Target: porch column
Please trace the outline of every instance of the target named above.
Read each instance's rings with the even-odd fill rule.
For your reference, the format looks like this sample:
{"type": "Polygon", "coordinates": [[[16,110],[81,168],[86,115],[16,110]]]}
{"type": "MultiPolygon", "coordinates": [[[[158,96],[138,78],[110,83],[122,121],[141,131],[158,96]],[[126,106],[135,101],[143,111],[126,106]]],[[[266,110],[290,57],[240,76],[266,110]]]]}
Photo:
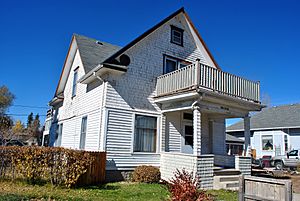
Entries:
{"type": "Polygon", "coordinates": [[[198,110],[201,109],[197,106],[196,105],[193,109],[193,154],[197,156],[200,156],[201,154],[201,112],[198,110]]]}
{"type": "Polygon", "coordinates": [[[250,118],[248,114],[245,118],[244,116],[244,129],[245,145],[245,156],[250,156],[249,153],[248,148],[250,145],[250,118]]]}

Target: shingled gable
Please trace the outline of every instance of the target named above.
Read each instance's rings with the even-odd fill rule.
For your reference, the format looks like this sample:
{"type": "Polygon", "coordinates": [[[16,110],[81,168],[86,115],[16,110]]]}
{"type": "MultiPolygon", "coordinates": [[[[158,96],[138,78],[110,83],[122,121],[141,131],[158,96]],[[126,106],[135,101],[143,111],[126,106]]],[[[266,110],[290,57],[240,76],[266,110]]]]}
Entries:
{"type": "MultiPolygon", "coordinates": [[[[71,51],[72,52],[76,51],[76,49],[78,49],[81,60],[82,60],[83,66],[85,73],[89,72],[96,66],[100,63],[101,63],[121,48],[121,47],[114,45],[101,41],[91,38],[74,33],[69,47],[67,56],[65,60],[59,81],[59,82],[56,89],[55,96],[57,96],[62,93],[62,90],[58,90],[60,85],[66,83],[62,83],[62,77],[68,75],[69,71],[66,66],[68,59],[72,59],[71,51]]],[[[73,55],[74,57],[74,52],[73,55]]]]}
{"type": "MultiPolygon", "coordinates": [[[[160,27],[176,16],[182,13],[186,19],[188,24],[190,25],[196,36],[199,40],[204,49],[208,56],[209,57],[216,68],[220,69],[220,68],[209,50],[204,41],[197,30],[194,25],[185,11],[183,7],[173,13],[148,30],[138,37],[122,48],[116,52],[106,59],[103,63],[108,64],[115,64],[116,59],[123,54],[129,49],[138,43],[143,39],[152,33],[160,27]]],[[[83,82],[94,73],[91,72],[95,72],[102,68],[102,66],[97,65],[94,69],[81,78],[81,79],[78,81],[83,82]]],[[[102,64],[102,63],[98,63],[101,64],[102,64]]]]}
{"type": "Polygon", "coordinates": [[[188,22],[191,26],[191,27],[201,42],[205,50],[216,67],[216,68],[220,69],[220,68],[209,50],[204,41],[200,35],[198,31],[195,27],[190,18],[183,7],[173,13],[169,16],[151,28],[141,35],[125,46],[118,51],[114,54],[105,60],[104,63],[108,63],[113,62],[114,59],[121,55],[144,38],[146,37],[167,22],[176,16],[181,13],[185,16],[188,22]]]}
{"type": "MultiPolygon", "coordinates": [[[[264,130],[273,129],[294,128],[300,128],[300,104],[294,104],[290,105],[285,105],[272,107],[263,109],[262,111],[256,114],[250,118],[251,131],[252,130],[264,130]]],[[[243,131],[244,129],[243,121],[239,121],[239,122],[227,127],[226,132],[230,133],[231,132],[239,131],[243,131]]]]}

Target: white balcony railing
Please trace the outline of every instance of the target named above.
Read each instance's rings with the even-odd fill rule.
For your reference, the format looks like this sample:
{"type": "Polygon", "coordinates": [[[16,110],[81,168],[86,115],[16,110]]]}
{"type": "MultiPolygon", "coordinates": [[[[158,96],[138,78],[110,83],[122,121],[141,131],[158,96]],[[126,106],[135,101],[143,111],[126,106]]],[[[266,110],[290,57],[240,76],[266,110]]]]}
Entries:
{"type": "Polygon", "coordinates": [[[208,89],[218,93],[251,101],[258,102],[260,101],[260,83],[248,80],[237,76],[217,69],[203,64],[199,62],[195,63],[175,71],[162,75],[157,78],[157,87],[156,85],[157,96],[162,96],[174,93],[185,90],[193,89],[198,87],[208,89]]]}

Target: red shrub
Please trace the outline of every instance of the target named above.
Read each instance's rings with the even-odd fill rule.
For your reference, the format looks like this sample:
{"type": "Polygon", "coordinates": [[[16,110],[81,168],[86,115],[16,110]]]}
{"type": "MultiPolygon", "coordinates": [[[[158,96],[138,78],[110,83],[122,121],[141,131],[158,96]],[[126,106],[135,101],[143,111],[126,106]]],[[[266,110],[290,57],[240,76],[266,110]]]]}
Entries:
{"type": "Polygon", "coordinates": [[[168,185],[169,185],[169,190],[171,193],[171,197],[173,201],[197,201],[212,200],[205,192],[197,190],[199,186],[200,188],[200,181],[198,177],[194,177],[192,172],[190,173],[184,169],[181,171],[178,170],[178,168],[174,174],[174,176],[170,181],[168,185]]]}

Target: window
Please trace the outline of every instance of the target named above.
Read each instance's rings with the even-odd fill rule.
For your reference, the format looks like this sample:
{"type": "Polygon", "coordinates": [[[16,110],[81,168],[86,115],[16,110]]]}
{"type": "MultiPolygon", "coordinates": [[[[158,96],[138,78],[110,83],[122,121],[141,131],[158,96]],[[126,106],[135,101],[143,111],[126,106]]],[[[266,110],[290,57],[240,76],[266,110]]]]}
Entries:
{"type": "Polygon", "coordinates": [[[177,27],[171,25],[171,43],[173,43],[178,45],[183,46],[183,34],[184,30],[177,27]]]}
{"type": "Polygon", "coordinates": [[[155,117],[146,116],[140,115],[136,115],[135,120],[135,124],[134,143],[134,152],[156,152],[157,124],[157,118],[155,117]]]}
{"type": "Polygon", "coordinates": [[[72,92],[72,96],[73,98],[76,94],[77,85],[78,73],[78,69],[77,69],[74,71],[73,78],[72,92]]]}
{"type": "Polygon", "coordinates": [[[61,146],[62,134],[63,124],[59,124],[56,131],[56,141],[55,145],[57,146],[61,146]]]}
{"type": "Polygon", "coordinates": [[[167,56],[165,54],[164,59],[164,74],[169,73],[176,70],[184,67],[191,64],[190,62],[187,62],[173,57],[167,56]]]}
{"type": "Polygon", "coordinates": [[[288,151],[288,136],[286,135],[284,135],[284,139],[285,151],[288,151]]]}
{"type": "Polygon", "coordinates": [[[266,151],[270,151],[273,150],[273,136],[271,135],[263,135],[261,136],[262,140],[262,149],[266,151]]]}
{"type": "Polygon", "coordinates": [[[193,114],[191,113],[184,113],[183,115],[183,119],[188,120],[193,120],[193,114]]]}
{"type": "Polygon", "coordinates": [[[81,125],[81,129],[80,140],[79,149],[85,149],[86,136],[87,126],[87,117],[83,117],[82,120],[81,125]]]}
{"type": "Polygon", "coordinates": [[[289,156],[298,156],[298,150],[293,150],[289,152],[288,155],[289,156]]]}

